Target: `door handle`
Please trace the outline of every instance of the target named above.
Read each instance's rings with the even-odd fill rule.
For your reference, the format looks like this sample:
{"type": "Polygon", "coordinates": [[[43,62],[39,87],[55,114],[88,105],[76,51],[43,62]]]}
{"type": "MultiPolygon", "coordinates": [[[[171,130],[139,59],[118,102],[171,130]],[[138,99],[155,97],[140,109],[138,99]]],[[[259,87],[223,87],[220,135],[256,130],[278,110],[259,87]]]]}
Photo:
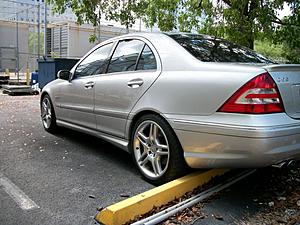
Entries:
{"type": "Polygon", "coordinates": [[[90,89],[94,87],[95,83],[96,82],[91,81],[89,82],[88,82],[84,85],[85,89],[90,89]]]}
{"type": "Polygon", "coordinates": [[[132,88],[137,88],[141,86],[142,84],[143,86],[144,81],[142,79],[138,78],[139,79],[135,79],[128,81],[127,85],[132,88]]]}

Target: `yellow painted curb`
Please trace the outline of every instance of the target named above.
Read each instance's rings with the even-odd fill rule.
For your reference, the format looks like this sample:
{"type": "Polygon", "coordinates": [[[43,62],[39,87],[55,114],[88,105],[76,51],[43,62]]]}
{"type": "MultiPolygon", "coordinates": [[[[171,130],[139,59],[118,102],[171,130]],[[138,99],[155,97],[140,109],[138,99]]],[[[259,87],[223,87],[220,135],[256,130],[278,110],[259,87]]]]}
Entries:
{"type": "Polygon", "coordinates": [[[214,177],[222,175],[230,170],[220,169],[214,169],[204,172],[196,172],[170,182],[137,195],[129,198],[117,203],[107,207],[98,213],[95,218],[97,221],[106,225],[120,225],[125,223],[136,217],[136,216],[144,214],[150,211],[154,206],[158,207],[184,195],[186,193],[193,190],[193,189],[206,183],[214,177]]]}

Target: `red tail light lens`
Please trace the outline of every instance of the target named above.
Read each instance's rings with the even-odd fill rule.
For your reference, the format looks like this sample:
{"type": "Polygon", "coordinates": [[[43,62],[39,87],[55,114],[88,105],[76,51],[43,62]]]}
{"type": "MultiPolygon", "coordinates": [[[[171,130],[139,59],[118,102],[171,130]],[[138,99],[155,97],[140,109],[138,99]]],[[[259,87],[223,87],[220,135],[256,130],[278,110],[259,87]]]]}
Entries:
{"type": "Polygon", "coordinates": [[[259,75],[251,80],[239,89],[232,97],[228,99],[218,111],[221,112],[241,113],[254,114],[260,114],[273,113],[284,112],[284,108],[282,102],[278,89],[273,79],[267,72],[263,74],[259,75]]]}

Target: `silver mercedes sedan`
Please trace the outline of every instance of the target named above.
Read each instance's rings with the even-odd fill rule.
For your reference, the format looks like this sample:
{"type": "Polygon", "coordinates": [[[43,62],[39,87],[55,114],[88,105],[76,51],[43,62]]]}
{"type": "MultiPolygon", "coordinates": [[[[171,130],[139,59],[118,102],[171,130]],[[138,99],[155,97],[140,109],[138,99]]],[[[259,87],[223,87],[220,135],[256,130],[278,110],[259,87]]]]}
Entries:
{"type": "Polygon", "coordinates": [[[44,87],[41,96],[41,116],[45,131],[54,132],[62,126],[100,137],[131,153],[139,171],[150,183],[161,184],[182,175],[189,168],[205,168],[262,167],[300,158],[300,65],[286,65],[274,64],[268,59],[248,49],[218,38],[205,35],[179,33],[175,34],[157,33],[138,33],[117,37],[103,42],[92,49],[69,71],[63,70],[58,72],[58,78],[44,87]]]}

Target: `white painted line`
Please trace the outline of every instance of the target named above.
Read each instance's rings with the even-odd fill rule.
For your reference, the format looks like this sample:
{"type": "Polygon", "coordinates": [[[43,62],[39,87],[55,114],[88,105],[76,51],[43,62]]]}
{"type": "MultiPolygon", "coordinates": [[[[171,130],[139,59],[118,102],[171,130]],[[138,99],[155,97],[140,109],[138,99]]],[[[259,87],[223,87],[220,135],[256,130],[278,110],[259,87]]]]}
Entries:
{"type": "Polygon", "coordinates": [[[19,207],[23,209],[24,210],[30,210],[39,208],[39,206],[33,201],[20,189],[13,183],[7,178],[2,174],[0,172],[0,187],[2,187],[5,192],[19,205],[19,207]]]}

